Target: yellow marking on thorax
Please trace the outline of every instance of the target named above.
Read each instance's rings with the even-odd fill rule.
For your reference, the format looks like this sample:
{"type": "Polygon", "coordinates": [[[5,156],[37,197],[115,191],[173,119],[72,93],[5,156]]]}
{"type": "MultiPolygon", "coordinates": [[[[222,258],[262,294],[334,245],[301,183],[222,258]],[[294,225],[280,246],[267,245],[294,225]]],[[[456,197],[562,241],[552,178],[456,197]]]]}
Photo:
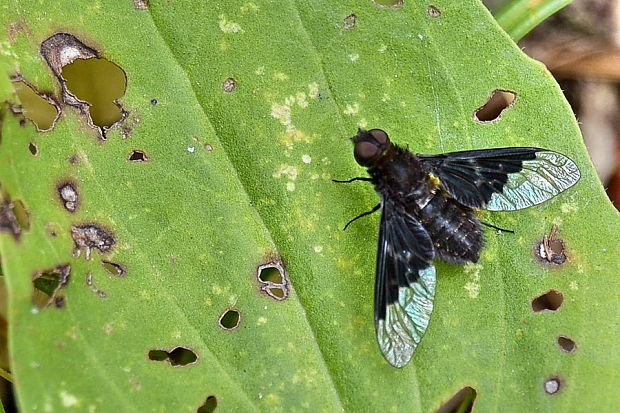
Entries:
{"type": "Polygon", "coordinates": [[[433,174],[429,172],[428,175],[430,181],[433,185],[438,187],[441,186],[441,182],[440,179],[433,174]]]}

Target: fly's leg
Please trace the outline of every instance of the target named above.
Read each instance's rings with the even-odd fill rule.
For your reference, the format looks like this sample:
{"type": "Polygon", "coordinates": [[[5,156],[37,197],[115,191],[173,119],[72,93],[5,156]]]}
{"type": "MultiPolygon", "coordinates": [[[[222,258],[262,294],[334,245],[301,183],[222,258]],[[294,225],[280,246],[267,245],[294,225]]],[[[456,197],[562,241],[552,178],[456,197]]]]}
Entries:
{"type": "Polygon", "coordinates": [[[332,179],[333,182],[338,183],[350,183],[356,181],[372,181],[372,179],[367,177],[357,177],[347,180],[338,180],[332,179]]]}
{"type": "Polygon", "coordinates": [[[359,215],[351,220],[344,226],[343,231],[346,230],[349,225],[358,219],[371,214],[375,212],[380,209],[381,204],[379,203],[369,211],[363,213],[359,215]]]}
{"type": "Polygon", "coordinates": [[[482,221],[480,221],[481,224],[488,227],[495,229],[502,232],[513,233],[514,235],[514,231],[513,230],[509,230],[498,227],[491,224],[486,223],[482,221]]]}

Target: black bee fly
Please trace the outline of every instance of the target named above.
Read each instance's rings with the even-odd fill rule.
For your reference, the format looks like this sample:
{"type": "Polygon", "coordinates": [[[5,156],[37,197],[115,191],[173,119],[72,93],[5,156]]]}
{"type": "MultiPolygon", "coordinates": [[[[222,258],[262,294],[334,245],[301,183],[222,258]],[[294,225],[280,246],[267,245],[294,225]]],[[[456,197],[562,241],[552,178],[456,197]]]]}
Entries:
{"type": "Polygon", "coordinates": [[[414,154],[390,142],[387,133],[379,129],[361,130],[352,138],[356,162],[367,168],[370,178],[360,177],[338,182],[371,181],[382,199],[378,205],[348,222],[347,226],[357,219],[382,209],[377,251],[374,307],[376,332],[378,343],[386,360],[395,367],[403,367],[408,363],[427,328],[433,308],[436,274],[433,260],[437,259],[457,265],[478,261],[483,244],[483,236],[481,224],[500,229],[480,221],[474,213],[474,208],[495,211],[513,211],[539,204],[555,196],[575,184],[580,178],[579,170],[573,161],[560,153],[533,147],[513,147],[464,151],[433,155],[414,154]]]}

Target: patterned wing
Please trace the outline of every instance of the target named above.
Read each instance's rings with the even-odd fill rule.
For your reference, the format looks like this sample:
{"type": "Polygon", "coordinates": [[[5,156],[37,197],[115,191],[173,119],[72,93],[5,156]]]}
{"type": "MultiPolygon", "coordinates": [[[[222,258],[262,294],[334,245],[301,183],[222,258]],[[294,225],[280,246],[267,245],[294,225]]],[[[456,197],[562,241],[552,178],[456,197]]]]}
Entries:
{"type": "Polygon", "coordinates": [[[395,367],[403,367],[409,362],[427,328],[432,311],[435,288],[435,269],[431,262],[434,256],[433,244],[427,232],[418,221],[390,200],[383,199],[377,258],[375,288],[375,322],[378,343],[386,360],[395,367]]]}
{"type": "Polygon", "coordinates": [[[450,195],[461,203],[469,207],[497,211],[506,211],[523,209],[546,201],[572,186],[580,179],[579,169],[571,159],[559,153],[539,148],[523,147],[514,147],[456,152],[437,155],[418,155],[425,169],[437,177],[450,195]]]}

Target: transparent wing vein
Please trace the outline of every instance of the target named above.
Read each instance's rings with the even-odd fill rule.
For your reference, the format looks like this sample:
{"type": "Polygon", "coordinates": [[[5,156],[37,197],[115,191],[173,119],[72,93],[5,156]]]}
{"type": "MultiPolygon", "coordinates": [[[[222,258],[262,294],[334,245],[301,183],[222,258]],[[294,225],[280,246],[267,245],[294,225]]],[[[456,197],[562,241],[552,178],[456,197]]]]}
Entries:
{"type": "Polygon", "coordinates": [[[539,204],[555,196],[575,184],[580,179],[580,173],[578,167],[572,160],[561,154],[550,151],[538,151],[535,159],[523,161],[522,170],[508,175],[508,180],[504,187],[502,192],[494,193],[485,209],[496,211],[505,211],[516,210],[539,204]]]}

